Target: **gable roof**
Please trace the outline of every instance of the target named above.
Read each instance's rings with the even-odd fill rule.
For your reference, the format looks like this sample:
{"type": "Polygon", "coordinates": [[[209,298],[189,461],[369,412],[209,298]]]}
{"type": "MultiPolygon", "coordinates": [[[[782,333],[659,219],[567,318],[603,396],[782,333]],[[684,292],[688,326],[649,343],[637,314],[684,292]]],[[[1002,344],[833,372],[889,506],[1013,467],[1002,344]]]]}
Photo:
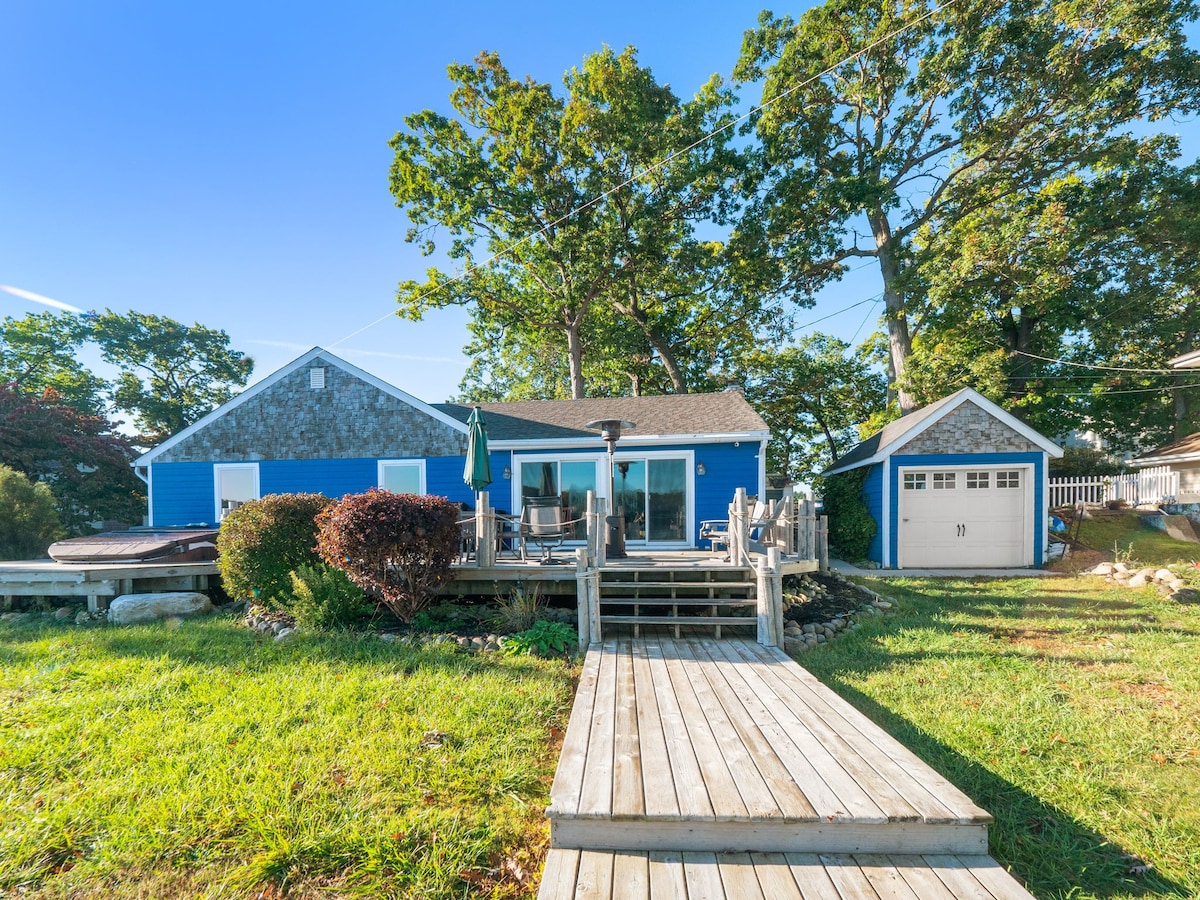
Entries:
{"type": "Polygon", "coordinates": [[[150,463],[167,451],[253,398],[275,386],[289,375],[318,358],[341,369],[350,375],[367,383],[388,395],[441,422],[456,431],[465,435],[468,430],[464,422],[443,412],[319,347],[315,347],[241,393],[202,418],[136,459],[132,465],[141,467],[150,463]]]}
{"type": "Polygon", "coordinates": [[[834,461],[822,474],[830,475],[873,464],[881,461],[965,403],[973,403],[1028,440],[1056,458],[1062,455],[1061,448],[971,388],[963,388],[956,392],[890,423],[834,461]]]}
{"type": "Polygon", "coordinates": [[[1130,460],[1131,464],[1139,467],[1200,459],[1200,432],[1196,432],[1181,439],[1146,452],[1135,457],[1130,460]]]}
{"type": "Polygon", "coordinates": [[[465,423],[473,406],[478,405],[484,413],[490,446],[502,449],[504,444],[518,444],[592,438],[600,442],[598,431],[585,427],[588,422],[604,419],[621,419],[636,423],[636,427],[622,433],[622,442],[643,442],[665,438],[684,439],[763,439],[769,435],[768,427],[739,391],[713,393],[505,402],[471,404],[435,404],[435,408],[465,423]]]}

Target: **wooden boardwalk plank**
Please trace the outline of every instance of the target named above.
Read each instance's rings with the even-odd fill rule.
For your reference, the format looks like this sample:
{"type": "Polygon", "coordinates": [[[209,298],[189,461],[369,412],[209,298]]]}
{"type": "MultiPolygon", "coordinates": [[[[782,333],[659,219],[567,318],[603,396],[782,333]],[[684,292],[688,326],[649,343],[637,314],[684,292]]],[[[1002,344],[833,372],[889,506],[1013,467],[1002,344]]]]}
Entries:
{"type": "MultiPolygon", "coordinates": [[[[714,736],[723,760],[733,778],[735,786],[751,819],[782,819],[784,814],[762,774],[762,769],[773,756],[767,748],[767,757],[754,756],[748,752],[726,708],[726,702],[713,687],[704,670],[705,663],[696,656],[694,643],[678,641],[671,644],[687,677],[708,725],[709,730],[714,736]]],[[[731,706],[741,706],[735,702],[731,706]]]]}
{"type": "MultiPolygon", "coordinates": [[[[805,762],[814,770],[814,780],[796,780],[806,789],[819,817],[831,821],[854,821],[866,823],[884,823],[889,817],[876,801],[843,764],[797,712],[780,698],[769,678],[767,667],[751,665],[738,653],[735,641],[726,641],[716,645],[734,666],[734,671],[744,681],[762,709],[777,721],[789,740],[796,746],[799,756],[787,757],[795,765],[805,762]]],[[[747,699],[748,706],[755,702],[747,699]]]]}
{"type": "Polygon", "coordinates": [[[553,849],[548,852],[543,871],[537,900],[570,900],[574,897],[578,878],[579,850],[567,849],[553,849]]]}
{"type": "Polygon", "coordinates": [[[896,867],[886,855],[864,854],[855,854],[853,859],[882,900],[926,900],[925,896],[915,892],[896,867]]]}
{"type": "Polygon", "coordinates": [[[652,900],[667,900],[667,898],[687,898],[687,888],[683,857],[682,852],[666,851],[651,851],[648,855],[652,900]]]}
{"type": "Polygon", "coordinates": [[[596,690],[602,654],[601,648],[595,647],[587,652],[551,790],[550,810],[564,814],[577,814],[579,809],[579,799],[583,781],[583,774],[589,749],[596,690]]]}
{"type": "MultiPolygon", "coordinates": [[[[760,646],[746,641],[731,642],[733,648],[748,662],[758,661],[763,663],[759,669],[763,679],[787,702],[795,703],[805,710],[804,723],[814,735],[841,763],[843,767],[872,798],[890,821],[925,821],[925,817],[878,771],[885,756],[881,746],[855,747],[848,743],[841,731],[825,720],[814,707],[820,705],[823,699],[804,689],[799,689],[792,669],[799,669],[798,664],[787,665],[787,661],[765,659],[754,649],[760,646]]],[[[946,809],[939,805],[937,815],[938,821],[946,821],[946,809]]],[[[882,747],[900,746],[893,738],[887,737],[882,747]]]]}
{"type": "Polygon", "coordinates": [[[920,856],[888,855],[888,860],[921,900],[953,900],[954,896],[920,856]]]}
{"type": "Polygon", "coordinates": [[[971,870],[969,863],[957,855],[939,854],[926,854],[922,857],[935,871],[938,876],[957,898],[964,898],[964,900],[997,900],[994,894],[977,879],[971,870]]]}
{"type": "Polygon", "coordinates": [[[725,897],[743,900],[775,900],[774,896],[764,895],[756,868],[753,864],[749,853],[729,853],[718,856],[718,866],[725,897]]]}
{"type": "Polygon", "coordinates": [[[1032,900],[1032,896],[1019,880],[989,856],[960,856],[959,860],[970,867],[971,874],[998,900],[1032,900]]]}
{"type": "Polygon", "coordinates": [[[683,714],[672,686],[661,649],[657,642],[643,640],[640,644],[646,654],[661,715],[664,737],[675,785],[680,815],[685,818],[705,819],[714,815],[707,791],[703,789],[703,775],[689,737],[683,714]]]}
{"type": "Polygon", "coordinates": [[[687,900],[728,900],[722,883],[716,854],[704,852],[685,852],[683,856],[687,894],[687,900]]]}
{"type": "Polygon", "coordinates": [[[614,886],[613,880],[614,854],[610,852],[593,850],[581,850],[579,859],[578,876],[574,898],[612,898],[614,886]]]}
{"type": "Polygon", "coordinates": [[[649,861],[646,853],[630,852],[621,852],[614,855],[613,880],[613,897],[622,900],[651,900],[649,861]]]}
{"type": "Polygon", "coordinates": [[[841,896],[818,854],[796,853],[786,853],[785,858],[791,870],[794,879],[800,887],[804,900],[841,900],[841,896]]]}
{"type": "Polygon", "coordinates": [[[615,641],[606,641],[603,645],[590,729],[590,736],[579,804],[578,815],[606,816],[611,814],[612,808],[617,656],[615,641]]]}
{"type": "Polygon", "coordinates": [[[783,853],[767,853],[753,852],[749,854],[751,862],[755,868],[763,895],[769,900],[803,900],[803,896],[783,853]]]}
{"type": "Polygon", "coordinates": [[[943,776],[845,700],[829,689],[805,669],[780,651],[747,641],[739,642],[741,649],[751,651],[754,659],[792,663],[779,670],[802,701],[844,736],[848,743],[859,749],[888,746],[888,754],[876,754],[869,757],[882,768],[883,774],[896,779],[895,788],[906,793],[910,802],[921,808],[926,821],[964,821],[991,822],[990,816],[943,776]]]}
{"type": "Polygon", "coordinates": [[[850,855],[822,855],[820,859],[842,900],[881,900],[868,879],[850,855]]]}
{"type": "Polygon", "coordinates": [[[637,711],[639,700],[635,687],[631,640],[619,642],[617,651],[613,783],[613,814],[617,816],[641,816],[645,811],[642,761],[639,740],[639,719],[637,711]]]}
{"type": "Polygon", "coordinates": [[[641,758],[645,814],[649,816],[679,816],[680,809],[676,794],[676,782],[666,744],[661,717],[650,667],[642,641],[636,641],[631,648],[635,687],[637,723],[641,758]]]}

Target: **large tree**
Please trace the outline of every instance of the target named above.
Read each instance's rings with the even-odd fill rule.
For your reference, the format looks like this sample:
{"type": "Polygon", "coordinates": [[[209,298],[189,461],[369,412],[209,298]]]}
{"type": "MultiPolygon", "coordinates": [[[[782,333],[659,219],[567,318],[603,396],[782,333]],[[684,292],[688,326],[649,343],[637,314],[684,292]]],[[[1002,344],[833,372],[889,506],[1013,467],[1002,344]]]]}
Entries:
{"type": "Polygon", "coordinates": [[[99,346],[104,360],[121,370],[111,389],[113,407],[130,413],[141,432],[139,443],[153,445],[182,429],[236,395],[247,382],[253,370],[253,360],[240,351],[230,350],[228,333],[196,323],[189,326],[164,316],[134,312],[120,314],[109,311],[90,317],[91,337],[99,346]]]}
{"type": "Polygon", "coordinates": [[[777,350],[759,349],[748,358],[746,396],[771,428],[767,467],[793,480],[811,481],[860,438],[858,429],[884,407],[887,380],[861,352],[855,353],[845,341],[816,332],[801,339],[797,344],[777,350]]]}
{"type": "Polygon", "coordinates": [[[1082,172],[1108,152],[1124,126],[1197,108],[1197,55],[1187,48],[1182,26],[1197,14],[1190,0],[1131,0],[1087,6],[1055,0],[963,0],[947,5],[928,0],[831,0],[794,20],[764,12],[756,29],[747,32],[735,77],[763,82],[763,108],[757,119],[764,179],[739,234],[748,254],[768,251],[777,268],[774,289],[806,295],[844,271],[846,263],[863,257],[875,260],[883,285],[891,376],[903,411],[914,409],[915,399],[904,387],[914,328],[910,276],[914,237],[936,219],[951,225],[1003,199],[1007,193],[1034,190],[1073,171],[1082,172]]]}
{"type": "MultiPolygon", "coordinates": [[[[504,336],[488,342],[489,362],[472,374],[495,373],[502,382],[538,385],[543,375],[521,369],[551,353],[564,362],[569,396],[586,396],[589,365],[598,371],[625,355],[633,333],[645,359],[625,390],[636,390],[653,367],[673,392],[688,391],[694,371],[705,370],[724,342],[750,334],[764,316],[755,297],[730,292],[724,282],[724,246],[697,237],[697,225],[723,221],[731,211],[729,187],[744,162],[727,130],[706,141],[703,136],[732,121],[732,97],[715,76],[689,101],[682,101],[638,62],[631,47],[619,54],[605,48],[564,77],[565,97],[558,97],[548,84],[512,78],[494,53],[484,53],[472,65],[450,65],[452,118],[427,110],[405,118],[406,130],[393,137],[392,193],[414,224],[408,237],[431,253],[439,226],[451,235],[447,254],[465,270],[457,279],[433,268],[426,282],[405,281],[399,289],[400,314],[416,318],[429,309],[457,303],[471,307],[476,335],[504,336]]],[[[494,387],[476,382],[482,393],[494,387]]]]}
{"type": "Polygon", "coordinates": [[[86,368],[79,358],[79,351],[90,335],[89,324],[76,314],[44,312],[28,314],[19,320],[8,316],[0,322],[0,385],[7,385],[22,393],[39,395],[47,389],[53,389],[63,401],[88,414],[97,415],[104,411],[105,381],[86,368]]]}

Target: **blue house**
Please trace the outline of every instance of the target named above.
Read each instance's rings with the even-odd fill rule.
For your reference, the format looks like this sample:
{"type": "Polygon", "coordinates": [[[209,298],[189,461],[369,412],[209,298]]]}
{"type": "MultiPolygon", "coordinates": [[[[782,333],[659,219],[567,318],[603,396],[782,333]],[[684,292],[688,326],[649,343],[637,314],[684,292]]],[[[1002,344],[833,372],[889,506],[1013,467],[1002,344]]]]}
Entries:
{"type": "Polygon", "coordinates": [[[967,388],[892,422],[839,458],[824,472],[828,476],[866,467],[863,497],[878,527],[868,557],[885,568],[1025,567],[1044,562],[1048,523],[1048,459],[1061,457],[1062,449],[972,389],[967,388]]]}
{"type": "MultiPolygon", "coordinates": [[[[439,495],[471,505],[475,497],[462,478],[471,405],[426,403],[316,347],[136,460],[134,466],[148,485],[150,524],[159,527],[217,523],[232,505],[272,493],[318,492],[335,497],[379,487],[398,492],[439,495]]],[[[617,504],[625,511],[627,541],[633,547],[685,548],[697,546],[700,521],[725,517],[736,487],[761,496],[765,489],[765,450],[769,430],[739,392],[480,404],[486,423],[494,482],[489,490],[492,507],[515,513],[530,496],[560,496],[572,519],[583,514],[587,491],[610,496],[606,449],[599,434],[585,425],[609,417],[634,422],[617,444],[614,469],[617,504]]]]}

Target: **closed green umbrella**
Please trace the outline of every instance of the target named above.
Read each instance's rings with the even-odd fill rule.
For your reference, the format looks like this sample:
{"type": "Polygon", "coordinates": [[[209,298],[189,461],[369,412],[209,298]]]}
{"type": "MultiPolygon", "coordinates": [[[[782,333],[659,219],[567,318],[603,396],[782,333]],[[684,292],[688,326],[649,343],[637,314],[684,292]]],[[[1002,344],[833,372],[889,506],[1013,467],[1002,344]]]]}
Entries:
{"type": "Polygon", "coordinates": [[[477,493],[486,489],[492,482],[492,477],[488,449],[488,442],[484,420],[477,405],[472,412],[468,421],[469,430],[464,475],[464,481],[477,493]]]}

